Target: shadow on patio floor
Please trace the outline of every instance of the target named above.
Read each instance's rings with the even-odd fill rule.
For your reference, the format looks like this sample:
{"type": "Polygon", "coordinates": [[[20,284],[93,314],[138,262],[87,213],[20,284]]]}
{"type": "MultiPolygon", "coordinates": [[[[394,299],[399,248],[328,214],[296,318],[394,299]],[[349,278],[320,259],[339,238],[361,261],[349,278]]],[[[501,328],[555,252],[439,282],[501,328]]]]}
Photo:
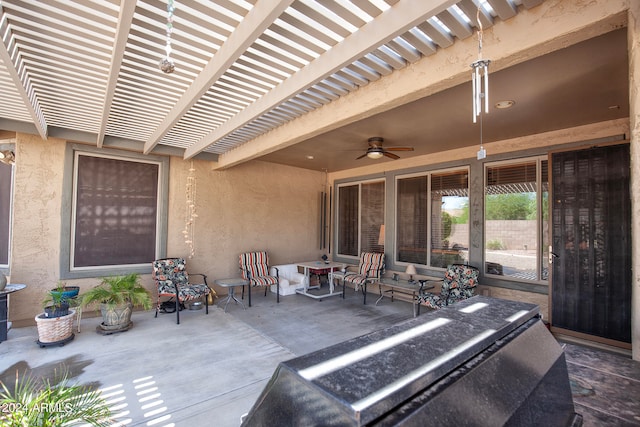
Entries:
{"type": "MultiPolygon", "coordinates": [[[[134,326],[131,331],[105,336],[93,332],[100,322],[98,318],[83,319],[81,333],[63,347],[40,348],[36,343],[37,333],[34,327],[10,330],[8,341],[0,343],[0,381],[13,382],[16,372],[30,371],[36,376],[48,376],[55,369],[68,366],[75,381],[100,388],[116,414],[117,426],[239,426],[241,416],[250,409],[280,362],[389,326],[412,317],[412,306],[406,302],[384,299],[377,306],[371,293],[366,306],[362,304],[362,294],[347,289],[347,299],[335,296],[318,301],[300,295],[282,296],[280,305],[275,303],[275,295],[252,295],[253,307],[243,310],[240,305],[228,304],[227,313],[215,306],[207,316],[203,310],[186,310],[181,313],[181,324],[176,326],[174,314],[162,315],[155,319],[152,312],[135,312],[133,318],[134,326]]],[[[574,400],[577,412],[584,416],[584,426],[640,425],[640,364],[622,356],[567,343],[565,349],[570,377],[576,384],[574,400]],[[593,393],[582,393],[590,388],[593,393]]]]}

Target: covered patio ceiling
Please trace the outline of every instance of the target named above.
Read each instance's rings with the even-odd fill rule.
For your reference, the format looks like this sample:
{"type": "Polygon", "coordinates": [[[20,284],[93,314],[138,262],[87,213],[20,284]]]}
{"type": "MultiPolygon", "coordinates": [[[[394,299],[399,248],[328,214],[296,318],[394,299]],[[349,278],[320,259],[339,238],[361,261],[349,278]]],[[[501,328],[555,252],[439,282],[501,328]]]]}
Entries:
{"type": "MultiPolygon", "coordinates": [[[[167,2],[154,0],[64,0],[44,2],[36,0],[0,0],[0,89],[0,131],[36,133],[43,138],[55,137],[105,147],[212,160],[214,167],[229,167],[254,158],[317,170],[338,171],[366,164],[371,159],[354,160],[366,150],[368,137],[383,136],[386,146],[411,145],[416,151],[399,153],[403,157],[429,154],[453,147],[478,145],[479,128],[471,123],[471,86],[468,82],[309,137],[267,146],[261,142],[268,133],[342,99],[429,56],[436,55],[477,33],[479,20],[484,30],[541,4],[544,0],[176,0],[172,25],[168,24],[167,2]],[[169,28],[175,72],[164,74],[158,64],[164,56],[169,28]]],[[[492,110],[483,123],[485,142],[628,116],[628,91],[626,37],[624,30],[618,30],[491,74],[492,101],[513,100],[516,106],[507,110],[492,110]]]]}

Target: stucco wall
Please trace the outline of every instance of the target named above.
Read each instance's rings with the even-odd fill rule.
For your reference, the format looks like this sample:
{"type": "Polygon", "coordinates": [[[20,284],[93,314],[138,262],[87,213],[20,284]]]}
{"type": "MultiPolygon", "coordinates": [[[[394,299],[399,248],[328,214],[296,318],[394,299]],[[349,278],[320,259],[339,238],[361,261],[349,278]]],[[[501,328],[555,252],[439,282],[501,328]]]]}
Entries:
{"type": "MultiPolygon", "coordinates": [[[[237,276],[237,257],[240,252],[254,250],[268,250],[272,264],[319,259],[321,252],[318,247],[319,193],[324,190],[325,177],[323,173],[257,161],[250,162],[225,171],[213,171],[207,161],[194,161],[197,184],[197,218],[195,224],[195,256],[187,261],[189,271],[206,273],[211,284],[216,278],[237,276]]],[[[27,283],[27,289],[11,295],[9,319],[17,326],[34,324],[34,317],[43,310],[41,304],[48,290],[54,287],[60,276],[60,241],[69,236],[61,236],[61,212],[66,141],[51,138],[45,142],[35,135],[18,134],[16,141],[16,160],[14,185],[13,234],[10,267],[10,283],[27,283]]],[[[173,157],[170,162],[167,255],[188,257],[189,253],[182,233],[185,223],[185,186],[191,162],[173,157]]],[[[67,284],[81,286],[81,291],[100,283],[99,277],[66,281],[67,284]]],[[[142,281],[151,291],[154,287],[150,275],[142,275],[142,281]]]]}
{"type": "MultiPolygon", "coordinates": [[[[194,162],[197,184],[197,205],[195,257],[188,260],[189,269],[210,275],[214,278],[238,276],[238,253],[256,250],[268,250],[271,264],[279,264],[305,260],[319,259],[321,253],[318,247],[319,219],[319,194],[324,188],[324,173],[258,161],[253,161],[224,171],[212,171],[207,162],[194,162]]],[[[172,158],[169,199],[170,211],[167,256],[188,256],[188,251],[182,232],[185,225],[185,187],[190,163],[178,158],[172,158]]]]}

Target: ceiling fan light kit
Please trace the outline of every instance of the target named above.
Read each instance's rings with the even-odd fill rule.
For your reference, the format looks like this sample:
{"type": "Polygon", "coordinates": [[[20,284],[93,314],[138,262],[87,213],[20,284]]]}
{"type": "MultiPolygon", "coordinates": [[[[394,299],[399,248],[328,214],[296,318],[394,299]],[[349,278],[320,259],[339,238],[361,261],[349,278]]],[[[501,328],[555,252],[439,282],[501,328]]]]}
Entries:
{"type": "Polygon", "coordinates": [[[384,155],[382,150],[368,150],[367,154],[366,154],[368,158],[375,159],[379,159],[383,157],[384,155]]]}
{"type": "Polygon", "coordinates": [[[382,145],[385,140],[381,137],[370,137],[368,141],[369,146],[365,153],[357,158],[356,160],[366,157],[376,160],[384,157],[388,157],[395,160],[401,158],[390,151],[414,151],[413,147],[391,147],[383,148],[382,145]]]}

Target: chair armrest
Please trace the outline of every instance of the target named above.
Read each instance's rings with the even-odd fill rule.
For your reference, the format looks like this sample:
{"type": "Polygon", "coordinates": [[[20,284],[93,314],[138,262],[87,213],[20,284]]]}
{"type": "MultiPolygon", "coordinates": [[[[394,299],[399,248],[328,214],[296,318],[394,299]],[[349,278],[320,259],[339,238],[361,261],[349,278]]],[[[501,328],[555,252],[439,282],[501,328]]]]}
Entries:
{"type": "Polygon", "coordinates": [[[371,268],[367,271],[366,276],[366,278],[369,279],[377,279],[379,280],[381,275],[382,269],[375,269],[371,268]],[[375,272],[375,274],[372,274],[372,272],[375,272]]]}
{"type": "MultiPolygon", "coordinates": [[[[344,273],[345,276],[351,274],[359,274],[357,270],[355,271],[348,271],[351,269],[357,269],[358,267],[358,265],[346,265],[344,273]]],[[[339,270],[337,271],[341,272],[343,271],[339,270]]]]}
{"type": "Polygon", "coordinates": [[[207,280],[207,276],[205,274],[199,273],[189,273],[189,276],[201,276],[203,278],[204,284],[208,286],[207,280]]]}
{"type": "Polygon", "coordinates": [[[441,282],[444,280],[436,280],[424,279],[420,280],[419,278],[418,282],[420,283],[419,293],[421,294],[426,292],[425,291],[424,287],[427,283],[432,282],[441,282]]]}

